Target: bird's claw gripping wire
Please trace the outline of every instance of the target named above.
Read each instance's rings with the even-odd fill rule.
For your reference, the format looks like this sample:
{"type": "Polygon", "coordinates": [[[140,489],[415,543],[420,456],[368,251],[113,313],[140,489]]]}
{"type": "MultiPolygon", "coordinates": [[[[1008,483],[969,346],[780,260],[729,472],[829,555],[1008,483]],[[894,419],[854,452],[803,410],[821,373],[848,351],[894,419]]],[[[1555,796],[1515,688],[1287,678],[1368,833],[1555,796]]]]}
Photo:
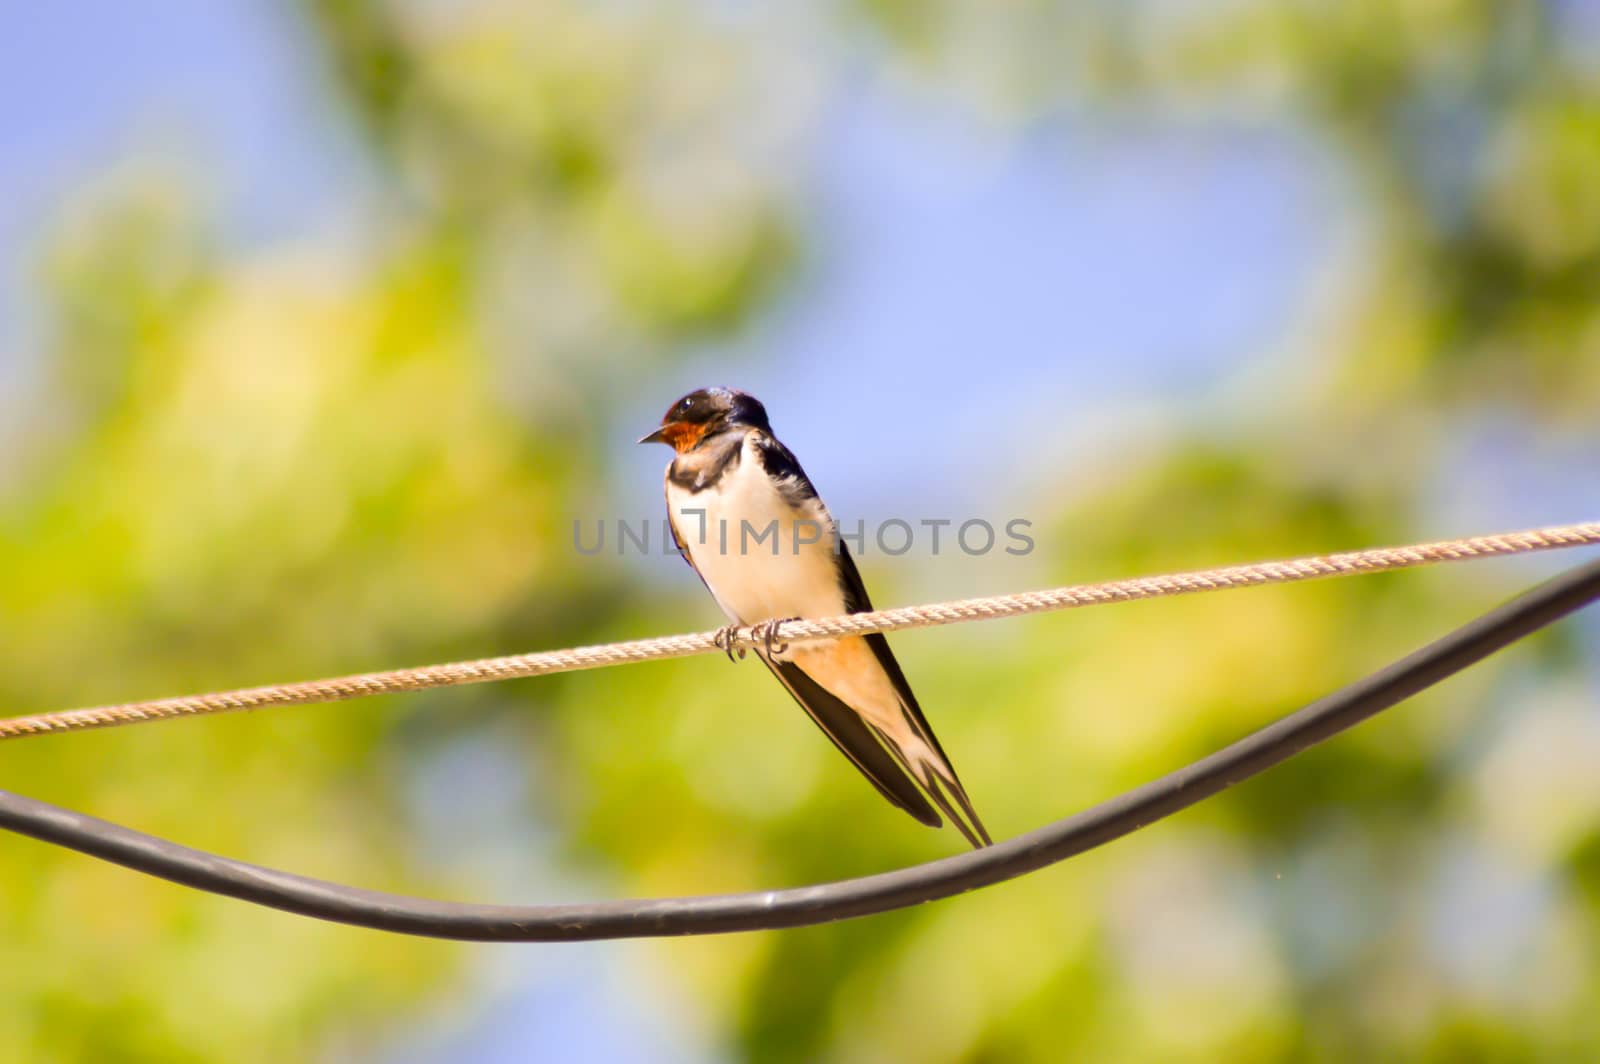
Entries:
{"type": "MultiPolygon", "coordinates": [[[[789,644],[778,639],[782,624],[802,619],[796,616],[768,620],[749,627],[750,638],[759,642],[767,658],[786,652],[789,644]]],[[[717,630],[713,637],[714,645],[726,653],[730,661],[742,660],[746,655],[746,648],[739,645],[740,624],[729,624],[717,630]]]]}
{"type": "Polygon", "coordinates": [[[789,646],[788,642],[778,642],[779,631],[782,625],[791,621],[798,621],[803,618],[796,616],[784,618],[775,618],[759,624],[752,628],[752,636],[762,642],[766,654],[769,658],[787,651],[789,646]]]}
{"type": "Polygon", "coordinates": [[[713,638],[714,645],[725,652],[730,662],[735,662],[744,658],[746,654],[746,649],[737,643],[740,626],[736,624],[729,624],[717,630],[713,638]]]}

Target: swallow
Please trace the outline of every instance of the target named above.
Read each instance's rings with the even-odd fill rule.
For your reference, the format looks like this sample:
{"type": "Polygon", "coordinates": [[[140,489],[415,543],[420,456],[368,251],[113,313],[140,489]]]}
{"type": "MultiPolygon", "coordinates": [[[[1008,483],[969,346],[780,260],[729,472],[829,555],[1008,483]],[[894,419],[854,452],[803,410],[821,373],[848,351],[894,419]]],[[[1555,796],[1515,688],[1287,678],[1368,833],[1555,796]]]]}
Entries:
{"type": "Polygon", "coordinates": [[[866,612],[873,608],[855,564],[819,494],[791,451],[773,435],[765,407],[751,395],[725,387],[692,391],[669,407],[658,428],[637,442],[669,444],[676,452],[664,476],[669,525],[679,550],[733,626],[767,623],[765,642],[753,651],[824,733],[887,800],[930,828],[942,826],[941,810],[975,848],[992,843],[881,632],[789,647],[773,643],[777,621],[866,612]]]}

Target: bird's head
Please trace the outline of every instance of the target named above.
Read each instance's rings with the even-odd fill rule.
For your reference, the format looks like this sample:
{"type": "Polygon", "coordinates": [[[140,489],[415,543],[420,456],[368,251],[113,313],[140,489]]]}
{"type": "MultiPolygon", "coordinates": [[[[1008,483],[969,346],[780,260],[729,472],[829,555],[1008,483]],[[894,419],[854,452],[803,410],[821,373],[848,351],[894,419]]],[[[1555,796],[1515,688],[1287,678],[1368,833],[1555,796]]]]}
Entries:
{"type": "Polygon", "coordinates": [[[730,427],[752,427],[770,431],[766,412],[762,404],[752,396],[737,390],[718,387],[697,390],[677,400],[663,416],[660,427],[640,439],[639,443],[666,443],[682,454],[692,451],[706,439],[730,427]]]}

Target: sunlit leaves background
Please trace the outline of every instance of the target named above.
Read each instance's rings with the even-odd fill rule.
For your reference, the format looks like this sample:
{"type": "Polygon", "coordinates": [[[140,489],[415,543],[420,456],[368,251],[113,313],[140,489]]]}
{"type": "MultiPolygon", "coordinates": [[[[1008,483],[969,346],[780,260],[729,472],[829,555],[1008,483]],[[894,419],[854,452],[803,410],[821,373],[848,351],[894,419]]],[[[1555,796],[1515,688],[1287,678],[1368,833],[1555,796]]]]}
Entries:
{"type": "MultiPolygon", "coordinates": [[[[339,128],[361,178],[344,225],[244,247],[226,237],[204,152],[146,152],[55,192],[26,261],[29,328],[11,330],[0,483],[0,707],[39,709],[710,626],[714,614],[677,559],[578,555],[573,520],[653,515],[660,459],[624,449],[676,393],[697,382],[757,383],[816,478],[867,516],[921,518],[918,499],[1031,517],[1038,549],[1026,559],[868,555],[865,575],[885,604],[1595,516],[1600,436],[1600,14],[1593,3],[1395,2],[735,5],[310,0],[293,17],[305,76],[320,78],[314,121],[339,128]],[[816,144],[864,97],[961,125],[991,164],[1061,131],[1287,144],[1321,191],[1307,201],[1325,235],[1270,335],[1168,381],[1129,345],[1075,336],[1074,288],[1036,267],[1112,271],[1103,284],[1172,337],[1206,329],[1190,290],[1249,246],[1129,231],[1174,280],[1122,292],[1121,233],[1020,261],[951,260],[939,304],[875,320],[868,358],[782,339],[850,263],[816,144]],[[925,323],[983,292],[1040,286],[1064,307],[1054,334],[1019,336],[994,309],[993,340],[943,352],[925,323]],[[1131,386],[1093,391],[1123,359],[1131,386]]],[[[971,898],[837,927],[700,941],[520,950],[389,939],[214,900],[31,843],[0,840],[0,1059],[525,1059],[539,1055],[816,1060],[1590,1057],[1600,1053],[1600,735],[1593,627],[1574,626],[1491,663],[1256,782],[1108,850],[971,898]]],[[[11,744],[0,749],[3,785],[206,848],[331,879],[437,896],[525,901],[773,887],[874,871],[958,850],[882,803],[757,669],[700,659],[475,689],[11,744]]],[[[1506,564],[1150,604],[900,637],[899,653],[992,829],[1015,834],[1191,759],[1422,642],[1549,568],[1506,564]]],[[[1031,164],[1070,203],[1078,155],[1046,153],[1031,164]]]]}

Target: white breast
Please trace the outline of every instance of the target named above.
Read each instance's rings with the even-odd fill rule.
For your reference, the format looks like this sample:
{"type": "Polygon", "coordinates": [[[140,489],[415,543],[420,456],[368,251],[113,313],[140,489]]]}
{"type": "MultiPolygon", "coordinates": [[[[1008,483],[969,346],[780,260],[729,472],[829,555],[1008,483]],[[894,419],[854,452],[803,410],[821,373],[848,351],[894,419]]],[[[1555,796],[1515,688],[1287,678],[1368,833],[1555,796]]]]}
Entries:
{"type": "MultiPolygon", "coordinates": [[[[741,624],[794,617],[817,618],[846,613],[845,598],[839,582],[830,515],[819,499],[808,500],[799,510],[792,506],[768,477],[749,437],[745,438],[738,466],[726,472],[716,486],[694,494],[667,481],[667,501],[690,556],[727,618],[741,624]],[[797,546],[797,539],[818,541],[797,546]],[[776,538],[766,532],[768,527],[776,528],[776,538]],[[756,533],[767,536],[757,544],[756,533]]],[[[824,644],[802,644],[774,655],[779,661],[790,661],[909,751],[917,749],[923,741],[912,731],[892,682],[862,638],[848,637],[824,644]]]]}
{"type": "Polygon", "coordinates": [[[820,500],[813,499],[800,510],[791,506],[766,474],[750,437],[746,437],[738,465],[726,472],[716,485],[694,494],[667,481],[667,502],[691,558],[724,613],[735,623],[748,624],[772,618],[831,616],[845,612],[845,600],[839,585],[831,535],[831,518],[820,500]]]}

